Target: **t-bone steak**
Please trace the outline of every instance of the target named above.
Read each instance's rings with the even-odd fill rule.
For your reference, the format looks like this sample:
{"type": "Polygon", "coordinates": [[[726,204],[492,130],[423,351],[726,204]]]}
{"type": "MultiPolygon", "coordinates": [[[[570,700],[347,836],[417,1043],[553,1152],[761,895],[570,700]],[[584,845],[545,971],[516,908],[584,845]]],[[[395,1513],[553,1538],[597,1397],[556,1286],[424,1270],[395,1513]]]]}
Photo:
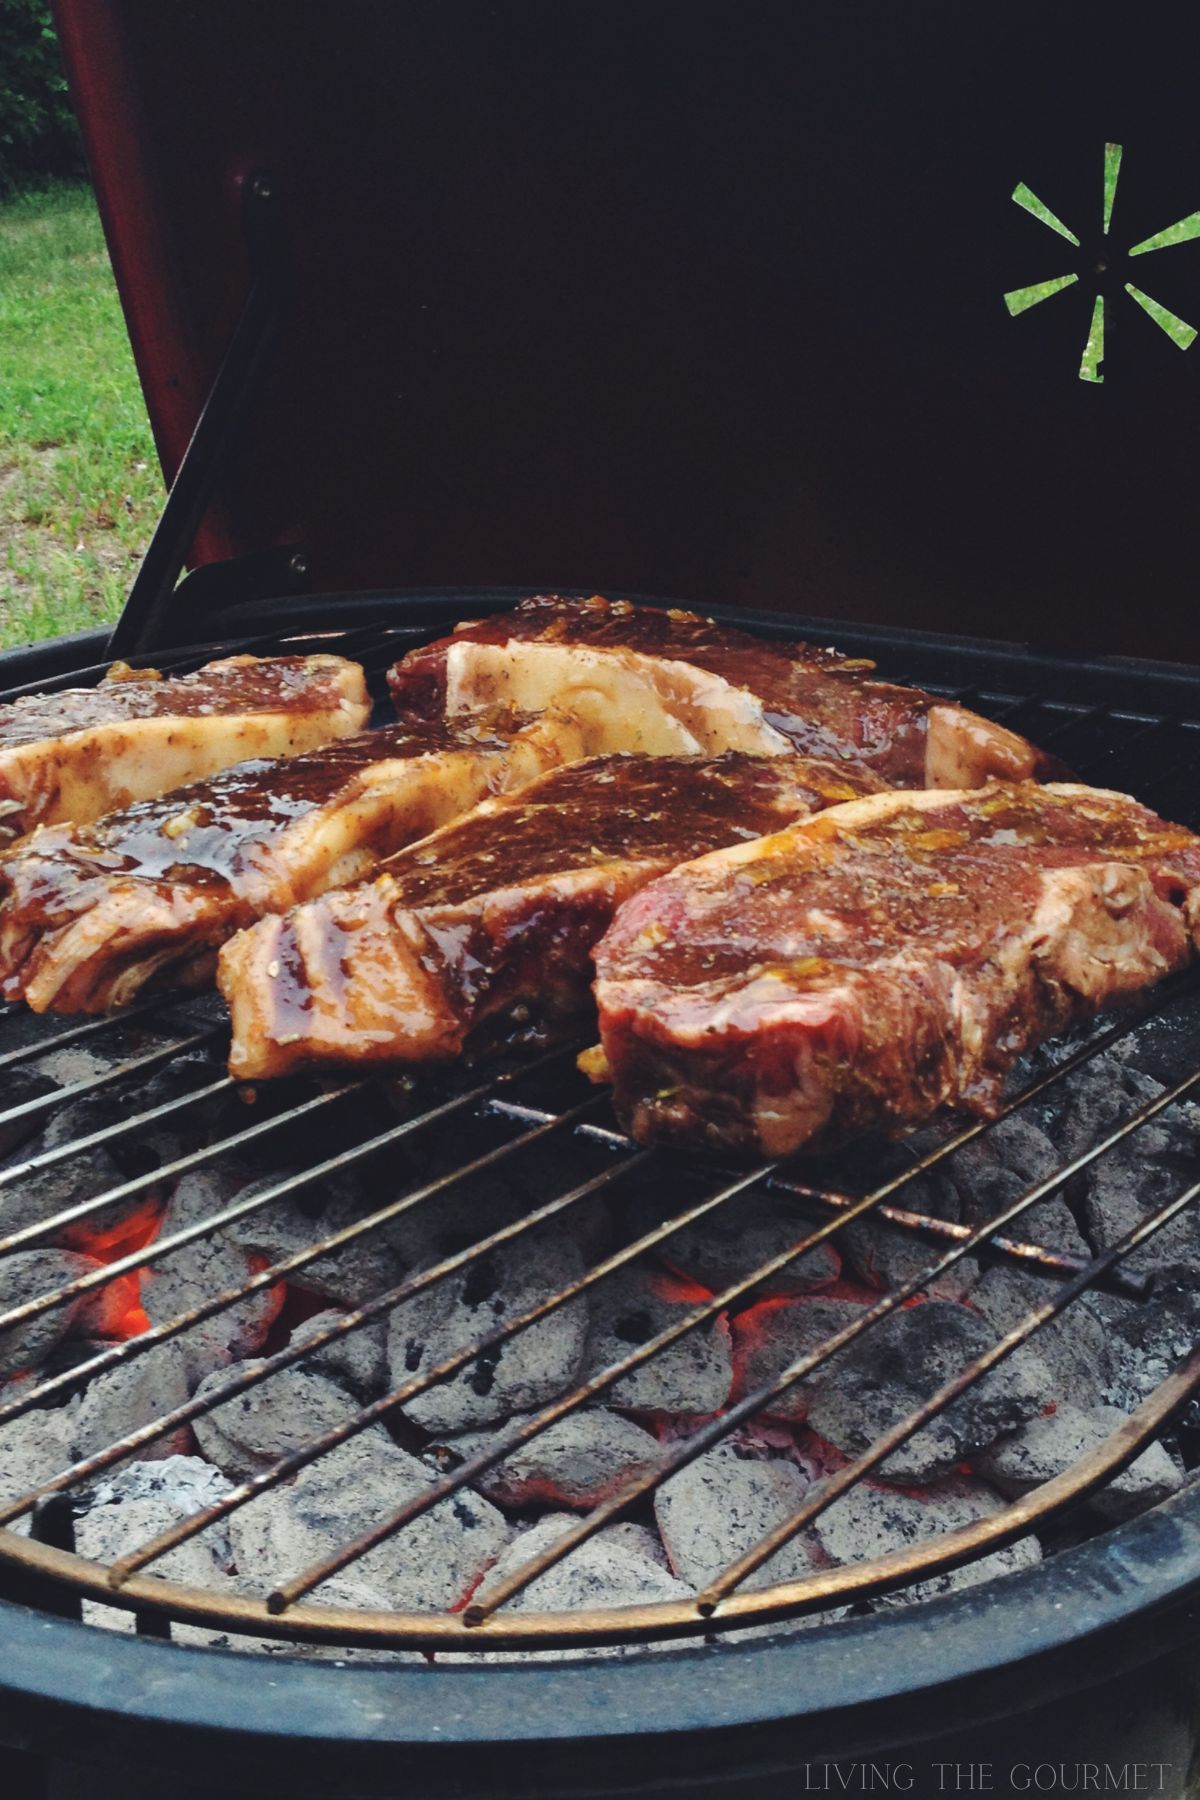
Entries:
{"type": "Polygon", "coordinates": [[[371,713],[363,669],[342,657],[322,654],[267,658],[239,655],[212,662],[192,674],[165,679],[153,671],[135,671],[118,664],[98,686],[23,696],[0,707],[0,843],[9,842],[42,823],[92,821],[107,812],[207,776],[252,756],[292,756],[362,729],[371,713]]]}
{"type": "Polygon", "coordinates": [[[589,1053],[583,1066],[612,1080],[617,1111],[638,1142],[730,1146],[782,1156],[802,1146],[822,1148],[872,1128],[895,1129],[922,1119],[944,1104],[987,1112],[1013,1060],[1038,1040],[1162,978],[1188,962],[1200,925],[1200,840],[1122,795],[1071,784],[996,783],[979,791],[880,794],[832,809],[758,842],[731,847],[676,869],[623,905],[595,954],[603,1059],[589,1053]]]}
{"type": "Polygon", "coordinates": [[[716,759],[614,755],[592,759],[544,776],[516,794],[495,798],[386,861],[376,878],[266,919],[230,940],[219,957],[219,984],[231,1007],[233,1030],[230,1069],[239,1078],[274,1076],[308,1064],[414,1063],[448,1058],[517,1035],[537,1042],[590,1011],[591,951],[619,904],[652,878],[710,848],[756,838],[797,817],[880,787],[867,772],[793,756],[759,757],[733,752],[716,759]]]}
{"type": "Polygon", "coordinates": [[[1020,779],[1064,772],[1024,739],[962,707],[873,677],[873,663],[804,643],[767,641],[687,611],[655,609],[597,597],[581,601],[545,596],[525,600],[512,611],[460,626],[453,635],[409,653],[388,676],[399,711],[433,717],[502,703],[532,712],[556,703],[600,711],[624,724],[629,739],[612,747],[647,753],[792,752],[865,764],[891,786],[958,788],[979,785],[990,778],[1020,779]]]}
{"type": "Polygon", "coordinates": [[[97,1012],[128,1003],[149,986],[197,986],[213,979],[218,945],[257,919],[374,872],[385,857],[467,811],[491,793],[511,791],[544,772],[605,747],[573,720],[551,711],[531,720],[512,715],[409,722],[359,734],[287,760],[253,760],[154,800],[143,801],[89,825],[43,827],[0,859],[0,979],[5,999],[22,998],[37,1011],[97,1012]]]}

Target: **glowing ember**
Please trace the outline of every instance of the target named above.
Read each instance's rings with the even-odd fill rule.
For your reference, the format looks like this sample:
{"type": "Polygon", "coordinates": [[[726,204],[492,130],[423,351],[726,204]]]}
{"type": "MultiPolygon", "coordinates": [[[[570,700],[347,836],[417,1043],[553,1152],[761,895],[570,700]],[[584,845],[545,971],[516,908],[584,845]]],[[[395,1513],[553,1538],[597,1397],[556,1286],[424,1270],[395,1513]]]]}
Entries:
{"type": "MultiPolygon", "coordinates": [[[[323,1297],[282,1281],[269,1291],[275,1306],[267,1336],[262,1347],[262,1354],[269,1355],[284,1347],[298,1328],[308,1319],[330,1310],[329,1301],[323,1297]]],[[[267,1259],[258,1253],[249,1253],[248,1258],[252,1271],[257,1272],[267,1266],[267,1259]]]]}
{"type": "MultiPolygon", "coordinates": [[[[734,1396],[739,1399],[777,1377],[797,1359],[819,1351],[830,1336],[854,1325],[864,1307],[877,1299],[873,1293],[848,1281],[840,1281],[813,1295],[764,1299],[740,1313],[733,1321],[734,1396]]],[[[787,1386],[768,1403],[763,1416],[794,1422],[805,1420],[813,1392],[813,1378],[787,1386]]]]}
{"type": "Polygon", "coordinates": [[[164,1209],[162,1201],[153,1197],[145,1200],[133,1211],[108,1228],[97,1229],[84,1219],[63,1234],[62,1243],[103,1263],[113,1262],[153,1241],[159,1230],[164,1209]]]}
{"type": "MultiPolygon", "coordinates": [[[[85,1220],[76,1226],[72,1235],[73,1247],[103,1263],[113,1263],[151,1243],[160,1229],[164,1208],[161,1200],[149,1199],[117,1224],[104,1230],[90,1230],[85,1220]]],[[[149,1321],[142,1305],[141,1270],[119,1275],[101,1289],[87,1309],[88,1328],[101,1338],[126,1339],[138,1336],[149,1328],[149,1321]]]]}
{"type": "Polygon", "coordinates": [[[137,1336],[149,1328],[149,1321],[142,1306],[140,1273],[132,1272],[115,1278],[96,1293],[85,1314],[88,1333],[106,1339],[125,1339],[137,1336]]]}
{"type": "Polygon", "coordinates": [[[799,1447],[805,1458],[810,1461],[816,1471],[815,1480],[821,1474],[832,1473],[845,1466],[849,1459],[837,1446],[810,1427],[805,1427],[799,1441],[799,1447]]]}
{"type": "MultiPolygon", "coordinates": [[[[280,1281],[266,1291],[261,1298],[266,1316],[263,1322],[264,1334],[279,1317],[290,1292],[287,1282],[280,1281]]],[[[250,1274],[255,1275],[269,1267],[271,1259],[267,1256],[258,1252],[247,1252],[246,1259],[250,1274]]],[[[326,1303],[320,1302],[314,1311],[319,1310],[326,1303]]]]}
{"type": "Polygon", "coordinates": [[[682,1306],[697,1306],[704,1305],[713,1298],[713,1291],[690,1278],[673,1272],[655,1271],[647,1275],[647,1286],[654,1295],[670,1304],[682,1306]]]}

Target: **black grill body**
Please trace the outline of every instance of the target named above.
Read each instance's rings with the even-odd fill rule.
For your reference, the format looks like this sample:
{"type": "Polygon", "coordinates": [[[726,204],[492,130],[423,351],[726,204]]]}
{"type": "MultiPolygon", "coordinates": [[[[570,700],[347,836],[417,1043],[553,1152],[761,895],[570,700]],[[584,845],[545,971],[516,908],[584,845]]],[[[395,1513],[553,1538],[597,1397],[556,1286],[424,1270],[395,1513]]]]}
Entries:
{"type": "Polygon", "coordinates": [[[802,1791],[834,1791],[868,1781],[921,1795],[948,1791],[943,1764],[989,1766],[997,1793],[1011,1791],[1034,1766],[1165,1764],[1160,1793],[1189,1795],[1200,1721],[1200,1509],[1191,1495],[1088,1550],[914,1611],[815,1630],[798,1641],[546,1668],[364,1668],[277,1662],[247,1670],[245,1657],[112,1636],[7,1606],[2,1609],[5,1677],[0,1722],[6,1742],[34,1750],[25,1767],[34,1781],[49,1762],[54,1778],[78,1784],[30,1791],[77,1794],[110,1781],[140,1799],[168,1785],[185,1800],[227,1794],[432,1800],[445,1794],[489,1800],[670,1793],[787,1800],[802,1791]]]}
{"type": "MultiPolygon", "coordinates": [[[[293,594],[352,583],[589,578],[610,594],[628,580],[697,601],[828,608],[878,625],[738,612],[739,626],[827,641],[999,717],[1080,770],[1196,825],[1200,670],[914,634],[891,624],[998,626],[1041,643],[1200,655],[1191,536],[1200,345],[1185,354],[1136,309],[1096,246],[1104,143],[1127,151],[1114,226],[1121,249],[1196,209],[1195,9],[1172,3],[1113,38],[1080,6],[836,8],[520,0],[332,8],[322,0],[164,7],[149,0],[57,0],[57,14],[136,355],[173,496],[117,636],[121,652],[189,665],[205,653],[162,650],[221,632],[223,647],[267,649],[299,631],[381,670],[409,645],[516,597],[506,591],[293,594]],[[1077,379],[1086,305],[1101,287],[1110,306],[1105,384],[1077,379]],[[1015,319],[1002,295],[1079,264],[1079,286],[1015,319]],[[1078,258],[1010,198],[1025,180],[1084,238],[1078,258]]],[[[999,1585],[789,1639],[553,1667],[370,1667],[259,1661],[95,1632],[55,1615],[52,1591],[0,1609],[0,1736],[27,1755],[31,1792],[480,1795],[662,1792],[965,1791],[933,1765],[990,1763],[1000,1792],[1014,1763],[1170,1764],[1140,1789],[1183,1794],[1198,1731],[1200,1506],[1190,1490],[1163,1509],[999,1585]],[[818,1764],[833,1757],[851,1772],[825,1784],[818,1764]]],[[[68,685],[101,672],[108,645],[99,632],[0,657],[0,689],[68,685]]],[[[1200,239],[1146,260],[1146,289],[1198,325],[1200,239]]]]}
{"type": "MultiPolygon", "coordinates": [[[[0,1738],[13,1749],[12,1793],[60,1794],[116,1780],[130,1793],[237,1794],[538,1796],[659,1791],[783,1795],[872,1782],[911,1792],[947,1792],[938,1764],[989,1764],[998,1792],[1037,1765],[1161,1765],[1148,1791],[1185,1794],[1200,1737],[1200,1501],[1191,1487],[1150,1514],[1023,1573],[939,1600],[781,1639],[545,1666],[344,1666],[277,1657],[266,1661],[104,1633],[57,1616],[54,1593],[26,1593],[0,1601],[0,1738]]],[[[777,636],[803,636],[877,658],[885,675],[919,683],[1010,721],[1099,784],[1127,788],[1187,824],[1197,823],[1196,772],[1200,759],[1200,669],[1102,658],[1071,661],[990,644],[738,613],[736,623],[777,636]]],[[[406,648],[518,597],[511,591],[345,596],[256,606],[235,617],[227,645],[261,649],[309,634],[364,661],[379,692],[384,668],[406,648]]],[[[103,661],[103,642],[89,635],[12,654],[0,662],[4,688],[64,685],[103,661]]],[[[208,646],[178,654],[188,666],[213,652],[208,646]]]]}

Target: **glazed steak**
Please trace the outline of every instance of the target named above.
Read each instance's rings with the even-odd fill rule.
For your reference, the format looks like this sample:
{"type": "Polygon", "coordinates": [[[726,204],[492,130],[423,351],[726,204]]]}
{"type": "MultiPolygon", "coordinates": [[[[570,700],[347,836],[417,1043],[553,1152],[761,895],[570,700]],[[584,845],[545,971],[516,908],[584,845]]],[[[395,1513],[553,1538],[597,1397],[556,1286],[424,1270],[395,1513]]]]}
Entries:
{"type": "Polygon", "coordinates": [[[40,823],[89,822],[112,810],[207,776],[252,756],[290,756],[360,730],[371,713],[362,668],[341,657],[322,655],[261,659],[245,655],[212,662],[193,674],[170,679],[123,669],[93,688],[24,697],[0,709],[0,842],[10,841],[40,823]]]}
{"type": "Polygon", "coordinates": [[[1016,779],[1052,773],[1049,763],[1027,741],[961,707],[872,678],[873,663],[802,643],[770,643],[689,612],[646,608],[598,597],[578,602],[551,596],[525,600],[515,610],[459,627],[453,636],[409,653],[390,673],[397,709],[432,717],[504,702],[532,712],[559,701],[574,708],[597,708],[626,725],[628,751],[718,754],[733,749],[769,754],[791,751],[821,758],[861,762],[893,787],[969,787],[993,777],[1016,779]]]}
{"type": "Polygon", "coordinates": [[[450,1058],[482,1042],[550,1034],[590,1009],[591,951],[621,901],[675,864],[717,846],[753,839],[811,811],[878,788],[871,775],[795,757],[759,758],[733,752],[719,759],[604,756],[547,775],[514,795],[490,801],[387,861],[377,878],[263,921],[229,941],[220,956],[219,984],[229,1003],[234,1026],[230,1070],[241,1078],[278,1075],[307,1064],[403,1063],[450,1058]]]}
{"type": "Polygon", "coordinates": [[[595,953],[602,1047],[619,1114],[638,1141],[736,1146],[778,1155],[920,1120],[944,1104],[987,1110],[1016,1056],[1048,1034],[1142,988],[1187,963],[1200,927],[1200,841],[1122,795],[1066,784],[1044,787],[1026,783],[953,793],[883,794],[845,805],[761,841],[710,855],[655,882],[622,908],[595,953]]]}
{"type": "Polygon", "coordinates": [[[213,976],[216,948],[239,928],[348,881],[365,877],[388,855],[471,808],[490,793],[507,791],[592,749],[588,736],[570,720],[551,712],[538,719],[419,721],[360,734],[287,761],[246,761],[219,775],[115,813],[92,825],[45,827],[0,859],[0,973],[6,999],[23,998],[37,1011],[94,1012],[129,1003],[147,984],[193,986],[213,976]]]}

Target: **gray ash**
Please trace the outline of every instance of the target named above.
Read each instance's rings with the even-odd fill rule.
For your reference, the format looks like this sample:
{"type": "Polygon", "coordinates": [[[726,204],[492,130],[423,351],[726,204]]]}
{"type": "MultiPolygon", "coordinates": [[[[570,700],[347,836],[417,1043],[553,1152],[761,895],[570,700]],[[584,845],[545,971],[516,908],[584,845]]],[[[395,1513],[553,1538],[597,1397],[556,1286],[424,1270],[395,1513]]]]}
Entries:
{"type": "MultiPolygon", "coordinates": [[[[336,1178],[309,1182],[161,1259],[121,1295],[114,1284],[0,1337],[0,1406],[60,1371],[79,1371],[48,1406],[0,1426],[0,1502],[289,1346],[305,1351],[298,1363],[114,1463],[73,1495],[81,1550],[111,1559],[298,1451],[301,1468],[162,1563],[161,1572],[229,1594],[254,1593],[339,1549],[529,1419],[787,1249],[826,1216],[786,1193],[755,1189],[665,1238],[659,1246],[359,1430],[360,1411],[583,1278],[589,1268],[713,1192],[724,1175],[703,1163],[646,1167],[537,1229],[525,1230],[358,1330],[337,1333],[346,1312],[523,1219],[529,1210],[612,1166],[610,1148],[562,1133],[432,1195],[252,1296],[90,1380],[85,1364],[119,1338],[138,1299],[159,1327],[269,1265],[297,1254],[512,1138],[512,1120],[462,1115],[336,1178]],[[335,1451],[305,1462],[304,1449],[318,1431],[350,1434],[335,1451]]],[[[558,1540],[572,1521],[632,1483],[640,1490],[633,1509],[528,1587],[516,1611],[686,1599],[767,1531],[819,1500],[828,1479],[1056,1291],[1055,1283],[1019,1267],[970,1256],[769,1403],[766,1412],[655,1486],[652,1478],[675,1445],[865,1314],[881,1294],[924,1274],[940,1251],[866,1216],[476,1476],[472,1483],[316,1591],[316,1601],[382,1610],[458,1607],[558,1540]]],[[[1200,1337],[1200,1228],[1189,1212],[1138,1254],[1156,1284],[1146,1303],[1087,1293],[790,1540],[751,1581],[752,1588],[902,1550],[995,1513],[1105,1440],[1200,1337]]],[[[122,1136],[0,1185],[8,1224],[33,1225],[130,1178],[142,1187],[89,1222],[119,1233],[148,1204],[160,1236],[205,1223],[373,1131],[421,1110],[421,1089],[401,1084],[313,1110],[304,1125],[175,1177],[157,1171],[243,1125],[286,1114],[301,1089],[269,1094],[249,1108],[229,1095],[175,1109],[153,1130],[122,1136]]],[[[1052,1088],[1035,1104],[943,1157],[895,1195],[895,1205],[975,1229],[1160,1095],[1179,1043],[1165,1024],[1138,1050],[1140,1034],[1052,1088]]],[[[1179,1105],[1024,1214],[1007,1231],[1081,1260],[1099,1251],[1200,1174],[1196,1110],[1179,1105]]],[[[168,1102],[220,1077],[220,1063],[195,1055],[143,1083],[64,1103],[9,1153],[9,1168],[113,1124],[122,1108],[168,1102]]],[[[892,1146],[866,1145],[788,1172],[853,1195],[941,1150],[964,1122],[940,1120],[892,1146]]],[[[1089,1501],[1068,1529],[1101,1529],[1177,1492],[1187,1475],[1173,1444],[1156,1443],[1089,1501]]],[[[91,1269],[67,1228],[36,1249],[0,1261],[0,1307],[91,1269]]],[[[862,1604],[894,1606],[1030,1564],[1065,1537],[1054,1525],[1004,1551],[862,1604]]],[[[38,1079],[84,1079],[106,1066],[96,1052],[63,1050],[38,1079]]],[[[93,1621],[128,1629],[129,1614],[88,1604],[93,1621]]],[[[1025,1061],[1025,1078],[1067,1054],[1062,1044],[1025,1061]]],[[[213,1643],[214,1633],[183,1627],[180,1639],[213,1643]]]]}

